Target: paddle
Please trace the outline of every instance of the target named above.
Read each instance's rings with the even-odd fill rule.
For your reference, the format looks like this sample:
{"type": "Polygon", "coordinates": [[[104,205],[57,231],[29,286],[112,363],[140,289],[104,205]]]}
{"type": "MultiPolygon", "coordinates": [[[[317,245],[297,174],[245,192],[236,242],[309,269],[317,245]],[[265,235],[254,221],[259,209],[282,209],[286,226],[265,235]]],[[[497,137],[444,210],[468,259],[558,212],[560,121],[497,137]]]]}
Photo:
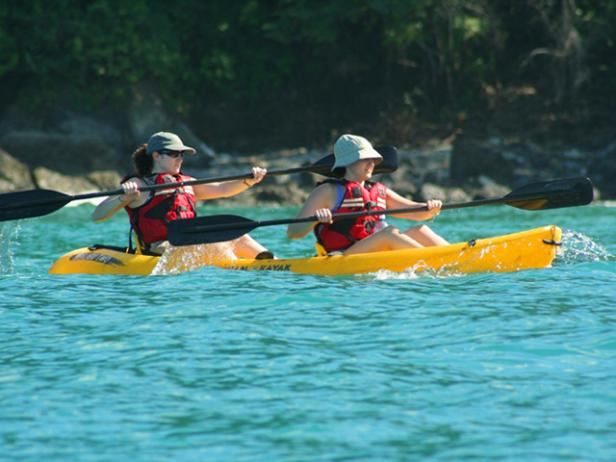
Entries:
{"type": "MultiPolygon", "coordinates": [[[[19,219],[46,215],[55,211],[72,201],[125,194],[122,188],[113,191],[88,193],[76,195],[69,195],[57,191],[42,189],[22,191],[0,194],[0,221],[14,220],[19,219]]],[[[290,174],[302,172],[310,172],[325,176],[343,177],[344,169],[336,169],[331,171],[335,161],[334,154],[329,154],[316,162],[306,166],[268,171],[268,176],[290,174]]],[[[252,173],[231,176],[199,179],[171,184],[162,184],[143,187],[141,191],[149,191],[210,183],[253,178],[252,173]]],[[[375,173],[389,173],[395,171],[398,167],[397,149],[391,145],[375,147],[383,157],[383,161],[375,167],[375,173]]]]}
{"type": "MultiPolygon", "coordinates": [[[[570,178],[534,183],[521,187],[500,198],[486,199],[463,203],[451,204],[443,204],[442,210],[500,204],[505,204],[519,209],[535,211],[590,204],[593,198],[593,187],[589,178],[570,178]]],[[[301,218],[260,221],[254,221],[240,216],[230,215],[214,215],[194,219],[173,221],[168,224],[168,237],[170,244],[178,246],[211,243],[233,240],[259,227],[286,224],[318,221],[316,216],[305,217],[301,218]]],[[[362,211],[357,212],[332,215],[334,220],[354,218],[361,216],[384,215],[383,211],[362,211]]],[[[414,207],[386,210],[386,214],[397,214],[427,210],[427,206],[414,207]]]]}

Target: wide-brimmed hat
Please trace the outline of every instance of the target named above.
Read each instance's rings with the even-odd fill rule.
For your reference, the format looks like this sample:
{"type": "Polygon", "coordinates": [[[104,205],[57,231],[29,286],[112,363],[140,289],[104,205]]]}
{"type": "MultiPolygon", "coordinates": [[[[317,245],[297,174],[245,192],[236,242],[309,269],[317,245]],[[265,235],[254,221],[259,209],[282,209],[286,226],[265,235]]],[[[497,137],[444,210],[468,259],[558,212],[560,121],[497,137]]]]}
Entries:
{"type": "Polygon", "coordinates": [[[338,138],[334,146],[335,163],[331,170],[340,167],[345,167],[359,160],[366,159],[374,159],[377,164],[383,160],[382,156],[376,151],[368,140],[360,136],[348,134],[344,134],[338,138]]]}
{"type": "Polygon", "coordinates": [[[147,146],[147,153],[152,154],[153,152],[163,150],[182,151],[192,155],[196,153],[196,149],[184,145],[181,139],[176,134],[168,132],[159,132],[152,135],[148,141],[147,146]]]}

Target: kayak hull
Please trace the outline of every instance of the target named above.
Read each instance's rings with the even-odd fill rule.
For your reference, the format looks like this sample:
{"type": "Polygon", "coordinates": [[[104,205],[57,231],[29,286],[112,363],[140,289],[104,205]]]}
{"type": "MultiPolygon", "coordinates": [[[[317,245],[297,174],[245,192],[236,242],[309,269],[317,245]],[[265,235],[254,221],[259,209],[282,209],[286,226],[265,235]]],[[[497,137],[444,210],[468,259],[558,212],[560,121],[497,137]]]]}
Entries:
{"type": "Polygon", "coordinates": [[[218,267],[236,270],[261,270],[290,271],[295,273],[333,276],[372,273],[383,270],[395,272],[410,270],[415,272],[432,271],[450,273],[509,272],[529,269],[549,267],[556,255],[561,238],[561,229],[555,226],[547,226],[542,228],[496,237],[475,240],[444,246],[392,251],[346,256],[328,256],[299,259],[222,261],[214,263],[218,267]]]}
{"type": "Polygon", "coordinates": [[[84,274],[141,275],[175,273],[193,269],[206,265],[212,265],[224,269],[250,271],[279,271],[328,276],[362,274],[383,271],[401,272],[408,270],[415,272],[429,271],[441,273],[509,272],[549,267],[557,253],[562,235],[560,228],[554,225],[542,227],[506,235],[468,241],[444,246],[370,253],[347,256],[329,256],[270,260],[228,259],[192,262],[189,267],[178,267],[171,271],[155,271],[162,257],[130,254],[117,249],[98,247],[77,249],[60,257],[49,270],[49,274],[84,274]]]}
{"type": "Polygon", "coordinates": [[[71,251],[57,259],[50,268],[48,272],[55,275],[74,274],[113,275],[134,275],[141,276],[150,275],[160,260],[159,256],[137,255],[122,250],[118,248],[99,246],[91,246],[93,247],[82,248],[71,251]]]}

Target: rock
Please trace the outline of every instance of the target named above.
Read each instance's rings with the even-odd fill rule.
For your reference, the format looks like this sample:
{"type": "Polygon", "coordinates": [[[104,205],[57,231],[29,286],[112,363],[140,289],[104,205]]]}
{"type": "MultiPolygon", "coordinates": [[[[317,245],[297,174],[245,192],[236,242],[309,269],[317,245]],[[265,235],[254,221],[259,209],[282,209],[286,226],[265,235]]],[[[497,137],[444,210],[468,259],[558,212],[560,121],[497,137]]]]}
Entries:
{"type": "Polygon", "coordinates": [[[162,101],[159,97],[155,96],[154,92],[143,86],[138,86],[134,88],[133,100],[130,103],[127,114],[128,118],[130,134],[134,140],[138,140],[137,144],[144,142],[154,133],[162,130],[166,130],[172,123],[171,119],[165,110],[162,101]]]}
{"type": "Polygon", "coordinates": [[[18,104],[14,104],[7,107],[3,107],[1,112],[0,125],[0,134],[5,134],[12,131],[33,130],[42,130],[45,124],[42,117],[31,110],[31,108],[26,105],[22,106],[18,104]]]}
{"type": "Polygon", "coordinates": [[[28,166],[16,159],[4,150],[0,148],[0,191],[6,192],[18,190],[33,189],[35,186],[28,166]]]}
{"type": "Polygon", "coordinates": [[[185,145],[195,148],[197,152],[197,156],[190,156],[184,161],[191,165],[203,165],[205,166],[210,165],[215,156],[215,151],[195,134],[184,122],[176,122],[171,124],[169,131],[177,134],[182,140],[185,145]]]}
{"type": "Polygon", "coordinates": [[[473,200],[479,200],[489,198],[493,198],[500,197],[504,196],[510,192],[510,188],[498,183],[491,178],[485,175],[480,175],[477,180],[479,185],[473,189],[473,200]]]}
{"type": "Polygon", "coordinates": [[[14,184],[11,182],[0,178],[0,193],[8,192],[17,190],[22,188],[16,188],[14,184]]]}
{"type": "Polygon", "coordinates": [[[447,197],[446,201],[449,203],[457,203],[468,202],[472,200],[471,195],[464,190],[460,188],[456,187],[447,188],[447,197]]]}
{"type": "Polygon", "coordinates": [[[266,185],[256,193],[256,199],[260,202],[266,202],[290,205],[300,205],[304,203],[308,196],[309,192],[299,187],[294,183],[288,183],[284,185],[266,185]]]}
{"type": "Polygon", "coordinates": [[[134,97],[127,109],[127,116],[129,123],[130,134],[135,144],[135,148],[148,140],[151,135],[160,131],[167,131],[175,133],[180,137],[185,145],[190,146],[197,150],[197,156],[185,156],[185,165],[189,168],[204,168],[210,165],[215,156],[215,151],[202,140],[184,123],[171,116],[165,107],[161,99],[151,90],[143,86],[135,87],[134,97]]]}
{"type": "Polygon", "coordinates": [[[420,196],[419,188],[416,184],[409,182],[393,182],[383,181],[383,185],[384,184],[392,189],[397,193],[402,196],[408,198],[412,200],[417,200],[420,196]]]}
{"type": "Polygon", "coordinates": [[[471,196],[462,189],[458,187],[451,187],[453,188],[444,187],[430,183],[426,183],[421,186],[417,199],[418,200],[425,201],[431,199],[437,199],[442,201],[445,203],[453,203],[466,202],[471,200],[471,196]]]}
{"type": "Polygon", "coordinates": [[[420,182],[424,174],[421,172],[414,166],[407,162],[400,165],[396,171],[385,175],[380,175],[376,178],[383,183],[387,182],[388,186],[398,188],[398,185],[409,183],[416,183],[420,182]]]}
{"type": "Polygon", "coordinates": [[[0,140],[1,145],[24,163],[32,168],[40,166],[68,175],[79,174],[87,174],[92,171],[120,168],[120,164],[116,151],[101,138],[87,135],[80,135],[76,136],[60,134],[50,134],[39,131],[14,131],[6,134],[0,140]]]}
{"type": "Polygon", "coordinates": [[[450,174],[453,181],[464,181],[488,173],[494,176],[494,178],[503,183],[509,183],[514,179],[513,172],[517,164],[515,156],[504,154],[502,147],[496,140],[481,141],[460,136],[455,140],[451,158],[451,163],[450,174]]]}
{"type": "Polygon", "coordinates": [[[597,152],[593,159],[588,166],[588,175],[596,186],[600,189],[602,194],[607,198],[612,198],[616,197],[616,168],[616,141],[613,141],[597,152]]]}
{"type": "Polygon", "coordinates": [[[117,171],[108,170],[104,171],[96,171],[91,173],[87,175],[86,179],[97,187],[97,189],[104,190],[114,190],[119,188],[122,177],[117,171]]]}
{"type": "Polygon", "coordinates": [[[116,152],[121,152],[124,148],[124,142],[122,134],[119,130],[105,122],[87,115],[76,113],[72,111],[65,111],[63,115],[63,119],[59,121],[58,126],[61,133],[78,138],[85,136],[93,138],[98,138],[104,143],[113,147],[116,152]]]}
{"type": "Polygon", "coordinates": [[[35,181],[39,188],[56,190],[68,194],[79,194],[85,192],[92,192],[98,190],[97,186],[84,177],[80,176],[67,176],[44,167],[38,167],[34,169],[33,174],[35,181]]]}

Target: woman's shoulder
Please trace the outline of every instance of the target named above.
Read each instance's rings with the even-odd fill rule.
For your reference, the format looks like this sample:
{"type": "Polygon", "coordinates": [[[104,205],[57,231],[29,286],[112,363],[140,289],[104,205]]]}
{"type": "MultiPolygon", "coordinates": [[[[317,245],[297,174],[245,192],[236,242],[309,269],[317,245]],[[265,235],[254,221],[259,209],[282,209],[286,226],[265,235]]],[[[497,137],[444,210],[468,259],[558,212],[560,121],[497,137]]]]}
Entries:
{"type": "Polygon", "coordinates": [[[326,207],[330,208],[335,204],[338,196],[337,185],[330,183],[323,183],[316,186],[310,194],[307,200],[307,204],[309,204],[315,207],[326,207]]]}
{"type": "Polygon", "coordinates": [[[341,184],[336,182],[326,181],[319,183],[315,188],[312,193],[320,195],[332,194],[336,193],[341,184]]]}

